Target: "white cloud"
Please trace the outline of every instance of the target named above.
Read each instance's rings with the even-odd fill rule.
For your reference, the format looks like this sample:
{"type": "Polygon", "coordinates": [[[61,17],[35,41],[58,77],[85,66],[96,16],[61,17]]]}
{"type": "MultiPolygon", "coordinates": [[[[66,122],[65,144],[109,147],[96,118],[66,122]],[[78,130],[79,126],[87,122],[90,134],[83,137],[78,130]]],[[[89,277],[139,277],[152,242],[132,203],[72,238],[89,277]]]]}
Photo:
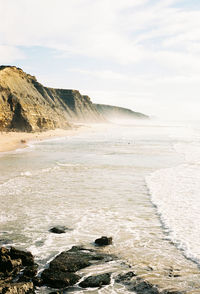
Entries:
{"type": "MultiPolygon", "coordinates": [[[[0,51],[1,63],[13,62],[23,57],[22,52],[18,48],[38,46],[55,50],[54,58],[62,58],[64,63],[69,58],[74,59],[79,58],[80,62],[73,70],[79,77],[78,83],[82,86],[81,77],[88,83],[86,87],[93,93],[104,93],[101,99],[106,100],[108,96],[112,96],[112,87],[117,89],[114,94],[119,104],[136,105],[141,106],[143,111],[152,110],[160,104],[160,109],[165,109],[166,99],[172,106],[174,97],[181,100],[187,105],[190,92],[195,104],[200,94],[198,87],[200,72],[200,10],[194,10],[183,7],[180,0],[75,0],[71,1],[65,0],[0,0],[0,8],[2,12],[0,22],[0,51]],[[89,68],[83,62],[86,58],[95,61],[95,65],[89,68]],[[129,92],[128,97],[136,97],[123,100],[122,94],[129,92]]],[[[68,76],[70,79],[70,69],[68,69],[68,76]]],[[[48,84],[48,76],[45,84],[48,84]]]]}

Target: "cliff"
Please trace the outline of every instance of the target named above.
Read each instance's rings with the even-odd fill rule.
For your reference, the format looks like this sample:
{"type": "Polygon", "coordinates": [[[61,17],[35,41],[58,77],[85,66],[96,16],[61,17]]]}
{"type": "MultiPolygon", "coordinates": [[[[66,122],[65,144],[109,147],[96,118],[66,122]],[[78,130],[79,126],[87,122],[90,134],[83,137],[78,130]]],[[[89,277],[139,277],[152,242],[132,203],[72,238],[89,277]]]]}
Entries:
{"type": "Polygon", "coordinates": [[[0,130],[5,130],[36,131],[59,128],[69,128],[73,122],[99,122],[105,121],[103,117],[98,111],[88,96],[83,96],[76,90],[53,89],[45,87],[38,82],[35,77],[25,73],[22,69],[11,66],[0,66],[0,130]]]}
{"type": "Polygon", "coordinates": [[[100,114],[101,113],[107,120],[120,119],[124,120],[143,119],[149,119],[149,117],[148,116],[138,112],[135,112],[129,109],[115,106],[100,104],[95,104],[96,108],[100,114]]]}

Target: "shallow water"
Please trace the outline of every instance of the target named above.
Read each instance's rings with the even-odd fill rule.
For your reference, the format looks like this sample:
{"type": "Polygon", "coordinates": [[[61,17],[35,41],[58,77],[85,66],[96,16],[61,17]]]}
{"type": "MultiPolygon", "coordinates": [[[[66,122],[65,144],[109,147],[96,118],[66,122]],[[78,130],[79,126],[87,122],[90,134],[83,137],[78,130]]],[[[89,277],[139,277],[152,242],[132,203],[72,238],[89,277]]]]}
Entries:
{"type": "MultiPolygon", "coordinates": [[[[129,269],[129,264],[139,276],[158,285],[162,289],[184,290],[188,293],[200,293],[200,271],[195,263],[185,258],[185,256],[199,263],[200,251],[198,247],[200,237],[198,226],[200,202],[199,198],[200,158],[199,154],[200,134],[198,127],[179,125],[174,126],[165,124],[144,123],[140,125],[114,125],[92,128],[86,132],[72,137],[44,141],[19,152],[11,152],[0,157],[0,236],[1,242],[31,251],[42,269],[48,261],[61,251],[68,249],[73,245],[81,244],[92,247],[95,239],[103,235],[112,236],[114,241],[113,245],[103,249],[120,257],[119,262],[112,262],[102,266],[88,268],[80,271],[86,275],[103,272],[113,272],[113,276],[129,269]],[[62,235],[49,233],[49,229],[56,225],[64,225],[74,230],[62,235]]],[[[112,284],[99,290],[84,290],[83,293],[130,293],[122,285],[112,284]]],[[[39,293],[48,293],[48,289],[44,288],[39,293]]]]}

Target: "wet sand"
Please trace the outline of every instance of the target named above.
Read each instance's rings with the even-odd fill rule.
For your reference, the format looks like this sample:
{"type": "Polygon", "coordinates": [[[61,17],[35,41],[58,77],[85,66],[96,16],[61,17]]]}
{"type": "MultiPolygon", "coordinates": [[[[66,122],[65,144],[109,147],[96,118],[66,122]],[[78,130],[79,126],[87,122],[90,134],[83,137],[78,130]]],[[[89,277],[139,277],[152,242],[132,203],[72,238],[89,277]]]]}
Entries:
{"type": "Polygon", "coordinates": [[[42,132],[29,133],[23,132],[1,132],[0,135],[0,152],[6,152],[15,150],[20,148],[24,148],[27,147],[28,143],[31,141],[39,141],[51,138],[70,136],[76,135],[76,134],[87,130],[90,129],[90,126],[83,125],[79,125],[72,129],[66,129],[68,130],[60,129],[50,130],[42,132]]]}

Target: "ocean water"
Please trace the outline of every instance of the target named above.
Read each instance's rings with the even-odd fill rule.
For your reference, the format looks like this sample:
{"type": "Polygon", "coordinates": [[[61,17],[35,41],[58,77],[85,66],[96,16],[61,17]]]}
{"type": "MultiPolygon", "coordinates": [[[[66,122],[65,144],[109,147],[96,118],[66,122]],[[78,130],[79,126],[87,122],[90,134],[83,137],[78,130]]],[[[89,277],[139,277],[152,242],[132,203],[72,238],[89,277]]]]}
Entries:
{"type": "MultiPolygon", "coordinates": [[[[114,278],[117,274],[128,271],[132,268],[139,277],[156,285],[162,290],[167,289],[183,291],[187,293],[200,293],[200,228],[200,124],[144,122],[131,124],[114,124],[101,126],[89,126],[88,130],[75,136],[45,141],[36,144],[32,144],[26,149],[0,155],[0,244],[12,245],[22,249],[30,250],[34,255],[41,271],[52,258],[61,251],[69,249],[74,245],[83,245],[93,248],[93,243],[96,238],[105,235],[113,237],[113,245],[106,247],[103,251],[116,254],[120,260],[103,265],[90,267],[80,271],[84,276],[105,272],[112,272],[113,281],[110,285],[100,289],[77,291],[81,293],[130,293],[124,286],[114,283],[114,278]],[[63,225],[73,229],[64,234],[58,235],[50,233],[49,228],[58,225],[63,225]]],[[[38,293],[50,293],[46,287],[40,289],[38,293]]]]}

